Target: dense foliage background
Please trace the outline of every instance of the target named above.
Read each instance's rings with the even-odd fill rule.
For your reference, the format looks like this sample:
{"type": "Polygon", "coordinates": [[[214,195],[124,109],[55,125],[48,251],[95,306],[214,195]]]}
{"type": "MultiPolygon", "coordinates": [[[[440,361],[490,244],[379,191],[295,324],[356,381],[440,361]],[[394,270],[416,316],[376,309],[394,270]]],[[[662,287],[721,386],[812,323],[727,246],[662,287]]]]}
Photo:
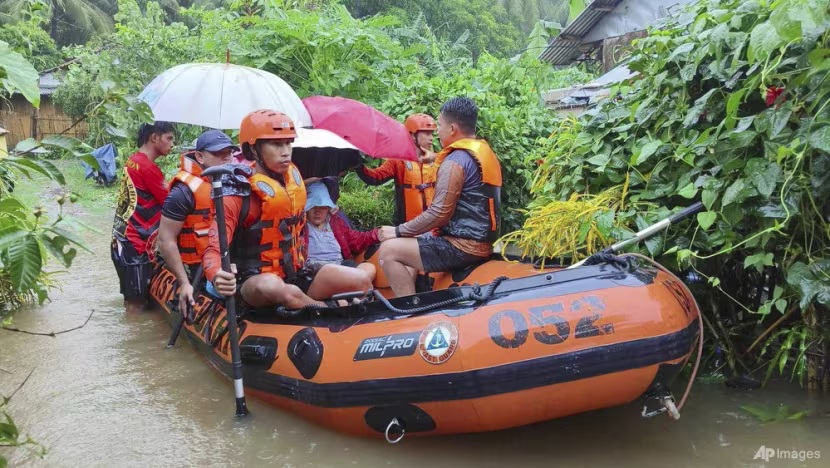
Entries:
{"type": "Polygon", "coordinates": [[[660,259],[679,270],[688,269],[708,280],[718,293],[702,301],[710,313],[709,330],[735,372],[749,372],[760,350],[769,373],[793,364],[793,376],[810,377],[809,386],[830,388],[830,378],[825,369],[830,301],[830,96],[830,33],[828,0],[780,0],[776,1],[704,0],[693,5],[662,29],[637,42],[628,66],[640,74],[619,87],[615,96],[576,119],[564,120],[534,157],[542,163],[532,181],[534,199],[526,227],[509,238],[530,252],[578,258],[597,248],[604,247],[609,239],[623,237],[667,215],[669,210],[701,200],[707,208],[685,232],[674,232],[666,239],[657,237],[644,244],[644,252],[652,255],[671,254],[660,259]],[[566,216],[573,231],[551,229],[566,216]]]}

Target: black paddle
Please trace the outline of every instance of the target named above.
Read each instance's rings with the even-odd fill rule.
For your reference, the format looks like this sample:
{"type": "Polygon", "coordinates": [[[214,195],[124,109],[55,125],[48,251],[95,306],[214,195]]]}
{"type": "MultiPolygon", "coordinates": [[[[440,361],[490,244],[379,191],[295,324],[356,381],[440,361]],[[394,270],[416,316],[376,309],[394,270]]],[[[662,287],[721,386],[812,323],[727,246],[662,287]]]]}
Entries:
{"type": "MultiPolygon", "coordinates": [[[[225,297],[225,303],[227,314],[227,326],[229,333],[232,363],[232,372],[235,395],[236,409],[236,417],[247,416],[248,411],[245,399],[242,372],[242,365],[240,356],[239,341],[235,303],[235,297],[233,295],[225,297]]],[[[223,189],[221,179],[222,174],[233,174],[233,169],[226,165],[212,167],[203,171],[202,176],[212,177],[212,196],[215,208],[215,218],[217,223],[222,271],[232,273],[229,255],[223,201],[223,189]]]]}
{"type": "MultiPolygon", "coordinates": [[[[193,320],[192,315],[193,307],[188,302],[186,310],[180,311],[181,317],[174,328],[168,342],[168,347],[172,347],[174,346],[186,320],[188,324],[191,324],[193,320]]],[[[203,276],[203,266],[199,264],[194,274],[193,280],[191,284],[195,294],[203,276]]]]}
{"type": "MultiPolygon", "coordinates": [[[[704,206],[702,202],[696,202],[696,203],[671,216],[660,221],[637,232],[635,236],[626,240],[618,242],[600,252],[602,254],[615,254],[627,246],[641,241],[661,231],[666,228],[683,220],[702,210],[704,206]]],[[[568,269],[580,267],[587,259],[587,258],[579,262],[568,267],[568,269]]]]}

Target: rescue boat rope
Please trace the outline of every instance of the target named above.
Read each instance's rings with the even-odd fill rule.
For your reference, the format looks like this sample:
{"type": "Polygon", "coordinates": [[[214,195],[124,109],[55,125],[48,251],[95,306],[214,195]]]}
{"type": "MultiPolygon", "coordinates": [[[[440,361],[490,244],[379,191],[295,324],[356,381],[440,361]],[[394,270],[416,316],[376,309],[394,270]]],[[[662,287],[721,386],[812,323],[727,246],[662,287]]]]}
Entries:
{"type": "Polygon", "coordinates": [[[501,276],[494,279],[489,285],[484,294],[478,294],[480,287],[476,287],[469,294],[428,305],[406,309],[400,309],[394,306],[377,290],[373,290],[373,295],[391,311],[397,314],[409,315],[416,314],[443,307],[456,304],[462,302],[473,300],[478,301],[485,301],[489,300],[500,283],[510,278],[506,276],[501,276]]]}
{"type": "Polygon", "coordinates": [[[698,371],[703,352],[704,332],[702,312],[694,296],[683,281],[666,268],[644,255],[637,253],[627,253],[621,256],[624,257],[629,256],[642,259],[654,265],[675,279],[679,285],[685,289],[688,295],[692,300],[698,311],[699,334],[698,345],[698,350],[696,360],[688,383],[685,391],[677,406],[678,411],[682,409],[689,395],[698,371]]]}

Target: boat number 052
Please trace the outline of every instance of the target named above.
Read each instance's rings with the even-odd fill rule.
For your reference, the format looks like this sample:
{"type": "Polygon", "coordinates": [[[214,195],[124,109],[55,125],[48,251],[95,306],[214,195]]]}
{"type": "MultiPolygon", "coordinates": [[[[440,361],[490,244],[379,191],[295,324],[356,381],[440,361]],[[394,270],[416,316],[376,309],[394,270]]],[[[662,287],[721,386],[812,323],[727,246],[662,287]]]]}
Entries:
{"type": "MultiPolygon", "coordinates": [[[[532,325],[541,329],[533,333],[534,339],[540,343],[548,345],[562,343],[571,336],[571,324],[559,314],[564,313],[564,303],[554,303],[548,305],[529,307],[526,313],[515,310],[504,310],[496,313],[489,319],[489,335],[494,343],[503,348],[518,348],[526,342],[529,334],[528,319],[532,325]]],[[[605,305],[599,297],[593,296],[587,296],[572,301],[570,305],[570,311],[577,314],[582,313],[586,314],[577,321],[574,333],[576,339],[615,333],[613,324],[595,324],[602,316],[601,312],[605,311],[605,305]]]]}

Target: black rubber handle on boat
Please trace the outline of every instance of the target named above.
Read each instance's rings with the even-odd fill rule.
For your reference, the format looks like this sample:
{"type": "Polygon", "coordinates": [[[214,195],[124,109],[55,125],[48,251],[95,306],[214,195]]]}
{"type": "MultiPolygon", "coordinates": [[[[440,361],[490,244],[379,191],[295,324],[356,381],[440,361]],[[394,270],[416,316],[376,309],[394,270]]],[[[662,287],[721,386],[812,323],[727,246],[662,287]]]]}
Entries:
{"type": "MultiPolygon", "coordinates": [[[[167,346],[172,347],[175,345],[186,320],[188,324],[192,324],[193,320],[191,317],[192,315],[192,305],[188,304],[186,311],[180,311],[181,317],[176,324],[172,332],[169,340],[167,346]]],[[[203,276],[203,266],[199,264],[195,273],[193,281],[191,284],[195,294],[203,276]]]]}
{"type": "MultiPolygon", "coordinates": [[[[249,413],[245,400],[242,376],[242,366],[239,345],[238,327],[234,295],[225,297],[226,316],[231,350],[232,371],[237,417],[245,416],[249,413]]],[[[213,200],[215,208],[215,217],[217,224],[222,271],[232,272],[230,261],[226,228],[221,175],[232,171],[229,167],[215,166],[203,172],[202,176],[209,175],[213,176],[212,186],[213,190],[213,200]]]]}
{"type": "Polygon", "coordinates": [[[224,174],[232,174],[234,169],[226,165],[220,165],[218,166],[214,166],[204,170],[201,174],[204,177],[209,177],[216,180],[216,176],[220,176],[224,174]]]}
{"type": "Polygon", "coordinates": [[[673,215],[669,218],[671,224],[675,224],[703,210],[704,206],[702,202],[696,202],[696,203],[684,209],[677,214],[673,215]]]}

